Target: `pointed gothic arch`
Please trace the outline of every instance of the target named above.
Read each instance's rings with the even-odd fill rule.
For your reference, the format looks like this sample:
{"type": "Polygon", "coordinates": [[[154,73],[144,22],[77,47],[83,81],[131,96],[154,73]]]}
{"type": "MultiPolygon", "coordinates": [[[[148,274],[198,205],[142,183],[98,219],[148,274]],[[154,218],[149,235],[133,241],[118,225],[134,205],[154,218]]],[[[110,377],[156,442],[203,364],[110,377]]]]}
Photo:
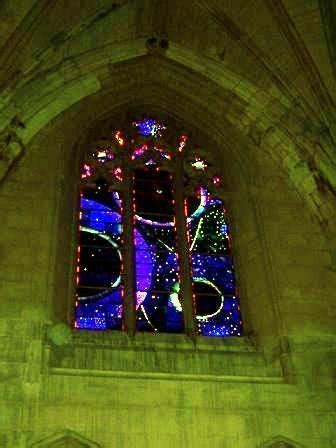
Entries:
{"type": "Polygon", "coordinates": [[[79,220],[80,235],[77,248],[76,283],[75,328],[92,330],[125,329],[132,334],[135,330],[142,331],[197,334],[208,336],[241,336],[241,322],[231,250],[230,233],[223,201],[219,197],[221,190],[217,166],[204,156],[202,149],[196,149],[185,133],[178,135],[159,120],[148,117],[125,125],[126,132],[112,128],[111,136],[100,140],[87,149],[82,167],[79,220]]]}
{"type": "Polygon", "coordinates": [[[304,448],[304,446],[288,438],[281,435],[280,435],[273,437],[264,442],[260,447],[261,448],[304,448]]]}
{"type": "Polygon", "coordinates": [[[65,430],[55,433],[40,440],[30,445],[30,448],[100,448],[102,446],[86,438],[78,433],[74,431],[69,429],[65,429],[65,430]]]}

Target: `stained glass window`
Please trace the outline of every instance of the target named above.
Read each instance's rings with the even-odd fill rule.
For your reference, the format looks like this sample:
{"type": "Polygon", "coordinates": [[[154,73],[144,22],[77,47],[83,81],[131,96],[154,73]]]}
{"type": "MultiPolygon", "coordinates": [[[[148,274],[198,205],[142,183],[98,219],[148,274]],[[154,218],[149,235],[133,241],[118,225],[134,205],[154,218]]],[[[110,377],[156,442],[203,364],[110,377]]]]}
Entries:
{"type": "Polygon", "coordinates": [[[197,323],[197,332],[206,336],[220,336],[241,335],[241,329],[239,305],[236,293],[233,263],[230,244],[229,231],[223,201],[210,194],[205,188],[200,187],[199,197],[203,195],[203,205],[197,207],[198,212],[192,213],[192,205],[196,202],[192,197],[187,203],[191,217],[188,226],[191,242],[190,248],[191,252],[193,289],[195,297],[195,311],[197,323]]]}
{"type": "Polygon", "coordinates": [[[81,193],[80,202],[80,229],[79,243],[77,251],[77,271],[76,280],[77,286],[76,309],[76,317],[75,324],[76,328],[99,329],[120,329],[122,320],[122,299],[123,295],[121,243],[122,239],[122,217],[120,203],[115,199],[116,192],[109,190],[107,183],[103,180],[97,180],[96,187],[91,190],[86,190],[81,193]]]}
{"type": "Polygon", "coordinates": [[[183,328],[183,321],[182,310],[176,308],[170,298],[172,289],[178,282],[178,267],[174,202],[173,194],[172,175],[166,171],[157,170],[152,167],[135,171],[134,176],[135,206],[135,259],[136,289],[138,310],[137,317],[137,329],[142,330],[151,330],[165,332],[181,332],[183,328]]]}
{"type": "Polygon", "coordinates": [[[230,228],[223,200],[220,196],[220,177],[214,172],[210,162],[190,146],[187,135],[178,136],[175,140],[166,136],[166,125],[153,117],[132,122],[130,135],[126,135],[120,130],[113,131],[110,138],[95,143],[93,150],[89,150],[82,165],[79,216],[79,234],[76,271],[76,296],[74,318],[74,328],[92,330],[125,330],[133,333],[137,331],[199,334],[205,336],[238,336],[242,334],[242,327],[238,296],[236,290],[233,259],[231,249],[230,228]]]}

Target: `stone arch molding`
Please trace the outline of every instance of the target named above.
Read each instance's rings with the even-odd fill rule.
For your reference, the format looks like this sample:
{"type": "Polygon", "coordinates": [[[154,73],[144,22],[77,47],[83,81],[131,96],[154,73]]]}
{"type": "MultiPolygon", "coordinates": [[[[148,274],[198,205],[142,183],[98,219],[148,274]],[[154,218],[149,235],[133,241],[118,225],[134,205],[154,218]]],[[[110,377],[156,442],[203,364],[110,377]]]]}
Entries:
{"type": "Polygon", "coordinates": [[[283,436],[279,435],[268,440],[259,446],[257,447],[260,448],[305,448],[304,446],[298,443],[283,436]]]}
{"type": "Polygon", "coordinates": [[[53,434],[49,436],[30,445],[30,448],[102,448],[102,446],[82,436],[78,433],[68,429],[53,434]]]}
{"type": "MultiPolygon", "coordinates": [[[[21,74],[21,78],[0,92],[0,132],[5,132],[5,143],[0,151],[0,180],[5,177],[11,166],[23,152],[23,147],[17,148],[6,144],[7,134],[6,129],[14,116],[19,115],[24,123],[24,129],[19,129],[17,133],[22,145],[26,145],[34,136],[54,118],[78,102],[91,95],[101,93],[104,89],[97,71],[102,68],[141,57],[148,54],[144,39],[137,39],[120,45],[112,44],[102,48],[97,48],[82,55],[77,55],[47,68],[42,65],[21,74]]],[[[262,141],[267,149],[275,147],[276,151],[271,151],[289,173],[289,176],[315,213],[323,220],[320,204],[319,192],[315,177],[305,161],[301,160],[296,143],[297,136],[290,132],[288,125],[280,126],[280,118],[288,116],[295,117],[295,124],[303,129],[299,133],[302,138],[307,123],[315,120],[305,108],[296,110],[295,98],[278,88],[265,92],[216,61],[204,60],[202,56],[171,41],[165,55],[172,68],[177,64],[192,70],[200,76],[204,76],[217,85],[232,92],[245,103],[243,118],[238,120],[232,117],[230,123],[244,134],[248,133],[256,119],[262,130],[262,141]],[[270,116],[275,106],[279,120],[275,126],[271,127],[270,116]]],[[[330,167],[331,160],[329,154],[325,163],[321,163],[321,167],[330,167]]],[[[325,175],[333,185],[336,181],[329,171],[325,175]]],[[[311,143],[301,139],[302,147],[306,149],[311,143]]]]}

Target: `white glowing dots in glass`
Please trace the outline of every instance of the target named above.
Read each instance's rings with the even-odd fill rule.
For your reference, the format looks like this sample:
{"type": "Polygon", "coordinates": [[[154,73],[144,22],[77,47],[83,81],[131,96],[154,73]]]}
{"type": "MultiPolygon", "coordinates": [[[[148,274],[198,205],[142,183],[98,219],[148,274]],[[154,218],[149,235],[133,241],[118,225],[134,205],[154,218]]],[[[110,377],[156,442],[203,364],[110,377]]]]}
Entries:
{"type": "Polygon", "coordinates": [[[145,161],[145,165],[149,167],[157,164],[153,159],[149,159],[146,163],[145,161]]]}
{"type": "Polygon", "coordinates": [[[116,157],[111,149],[101,148],[97,148],[96,152],[92,155],[96,158],[97,158],[100,163],[104,163],[109,160],[112,160],[116,157]]]}
{"type": "MultiPolygon", "coordinates": [[[[91,150],[88,160],[82,166],[81,177],[89,186],[82,201],[95,201],[97,210],[110,201],[110,211],[102,215],[95,210],[81,210],[80,223],[90,218],[90,225],[98,229],[101,235],[107,236],[112,232],[121,249],[123,244],[121,226],[123,210],[118,191],[111,191],[111,185],[125,181],[125,164],[130,163],[130,180],[136,179],[138,170],[154,174],[147,196],[148,180],[145,179],[133,188],[133,218],[135,258],[133,264],[134,272],[124,272],[123,262],[118,261],[124,275],[135,275],[135,304],[138,331],[171,332],[183,332],[183,305],[181,300],[179,262],[181,255],[177,253],[174,207],[167,213],[165,208],[169,200],[174,204],[178,197],[173,188],[172,176],[168,177],[159,165],[167,166],[181,160],[191,181],[198,184],[197,198],[193,198],[190,207],[186,201],[184,207],[187,229],[186,235],[191,268],[190,280],[199,286],[193,292],[194,314],[196,328],[203,336],[225,336],[240,335],[239,307],[235,300],[231,286],[234,282],[233,265],[224,261],[230,258],[229,230],[227,226],[222,201],[209,193],[220,185],[220,178],[213,173],[211,164],[197,151],[184,155],[188,140],[187,134],[179,135],[172,147],[161,139],[166,126],[157,119],[145,118],[132,123],[133,129],[132,135],[128,136],[116,129],[110,133],[111,141],[101,140],[95,150],[91,150]],[[106,181],[97,183],[94,192],[91,184],[84,179],[94,175],[95,179],[102,174],[106,181]],[[148,202],[153,203],[152,209],[144,207],[148,202]]],[[[90,329],[122,329],[122,323],[124,288],[111,293],[109,308],[101,308],[100,294],[96,293],[97,300],[90,302],[83,297],[77,297],[75,327],[90,329]]],[[[82,273],[77,271],[77,286],[83,286],[78,284],[79,274],[85,279],[97,274],[92,266],[97,266],[102,259],[111,255],[93,246],[87,254],[89,260],[81,264],[82,273]]],[[[112,287],[120,285],[122,275],[113,279],[112,287]]]]}
{"type": "Polygon", "coordinates": [[[204,171],[208,165],[207,164],[205,161],[198,157],[196,157],[194,162],[191,163],[191,164],[196,170],[200,170],[204,171]]]}
{"type": "Polygon", "coordinates": [[[140,134],[144,136],[160,137],[162,135],[162,131],[166,129],[166,127],[163,123],[153,119],[149,118],[145,118],[145,119],[134,122],[133,121],[133,126],[137,127],[140,134]]]}

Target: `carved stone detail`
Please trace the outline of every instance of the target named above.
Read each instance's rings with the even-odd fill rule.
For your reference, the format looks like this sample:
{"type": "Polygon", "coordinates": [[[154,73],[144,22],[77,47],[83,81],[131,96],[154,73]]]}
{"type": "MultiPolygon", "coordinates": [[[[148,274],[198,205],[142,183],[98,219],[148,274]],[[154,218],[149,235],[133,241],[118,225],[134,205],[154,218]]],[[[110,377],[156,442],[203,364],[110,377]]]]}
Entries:
{"type": "Polygon", "coordinates": [[[89,440],[77,433],[71,430],[67,429],[59,433],[54,434],[34,443],[29,447],[34,448],[100,448],[100,445],[94,442],[89,440]]]}
{"type": "Polygon", "coordinates": [[[295,442],[282,436],[278,436],[262,444],[260,448],[303,448],[303,446],[302,445],[295,442]]]}
{"type": "Polygon", "coordinates": [[[15,115],[9,124],[0,134],[0,182],[7,173],[14,162],[23,153],[24,149],[24,144],[19,136],[17,130],[25,128],[25,124],[15,115]]]}

